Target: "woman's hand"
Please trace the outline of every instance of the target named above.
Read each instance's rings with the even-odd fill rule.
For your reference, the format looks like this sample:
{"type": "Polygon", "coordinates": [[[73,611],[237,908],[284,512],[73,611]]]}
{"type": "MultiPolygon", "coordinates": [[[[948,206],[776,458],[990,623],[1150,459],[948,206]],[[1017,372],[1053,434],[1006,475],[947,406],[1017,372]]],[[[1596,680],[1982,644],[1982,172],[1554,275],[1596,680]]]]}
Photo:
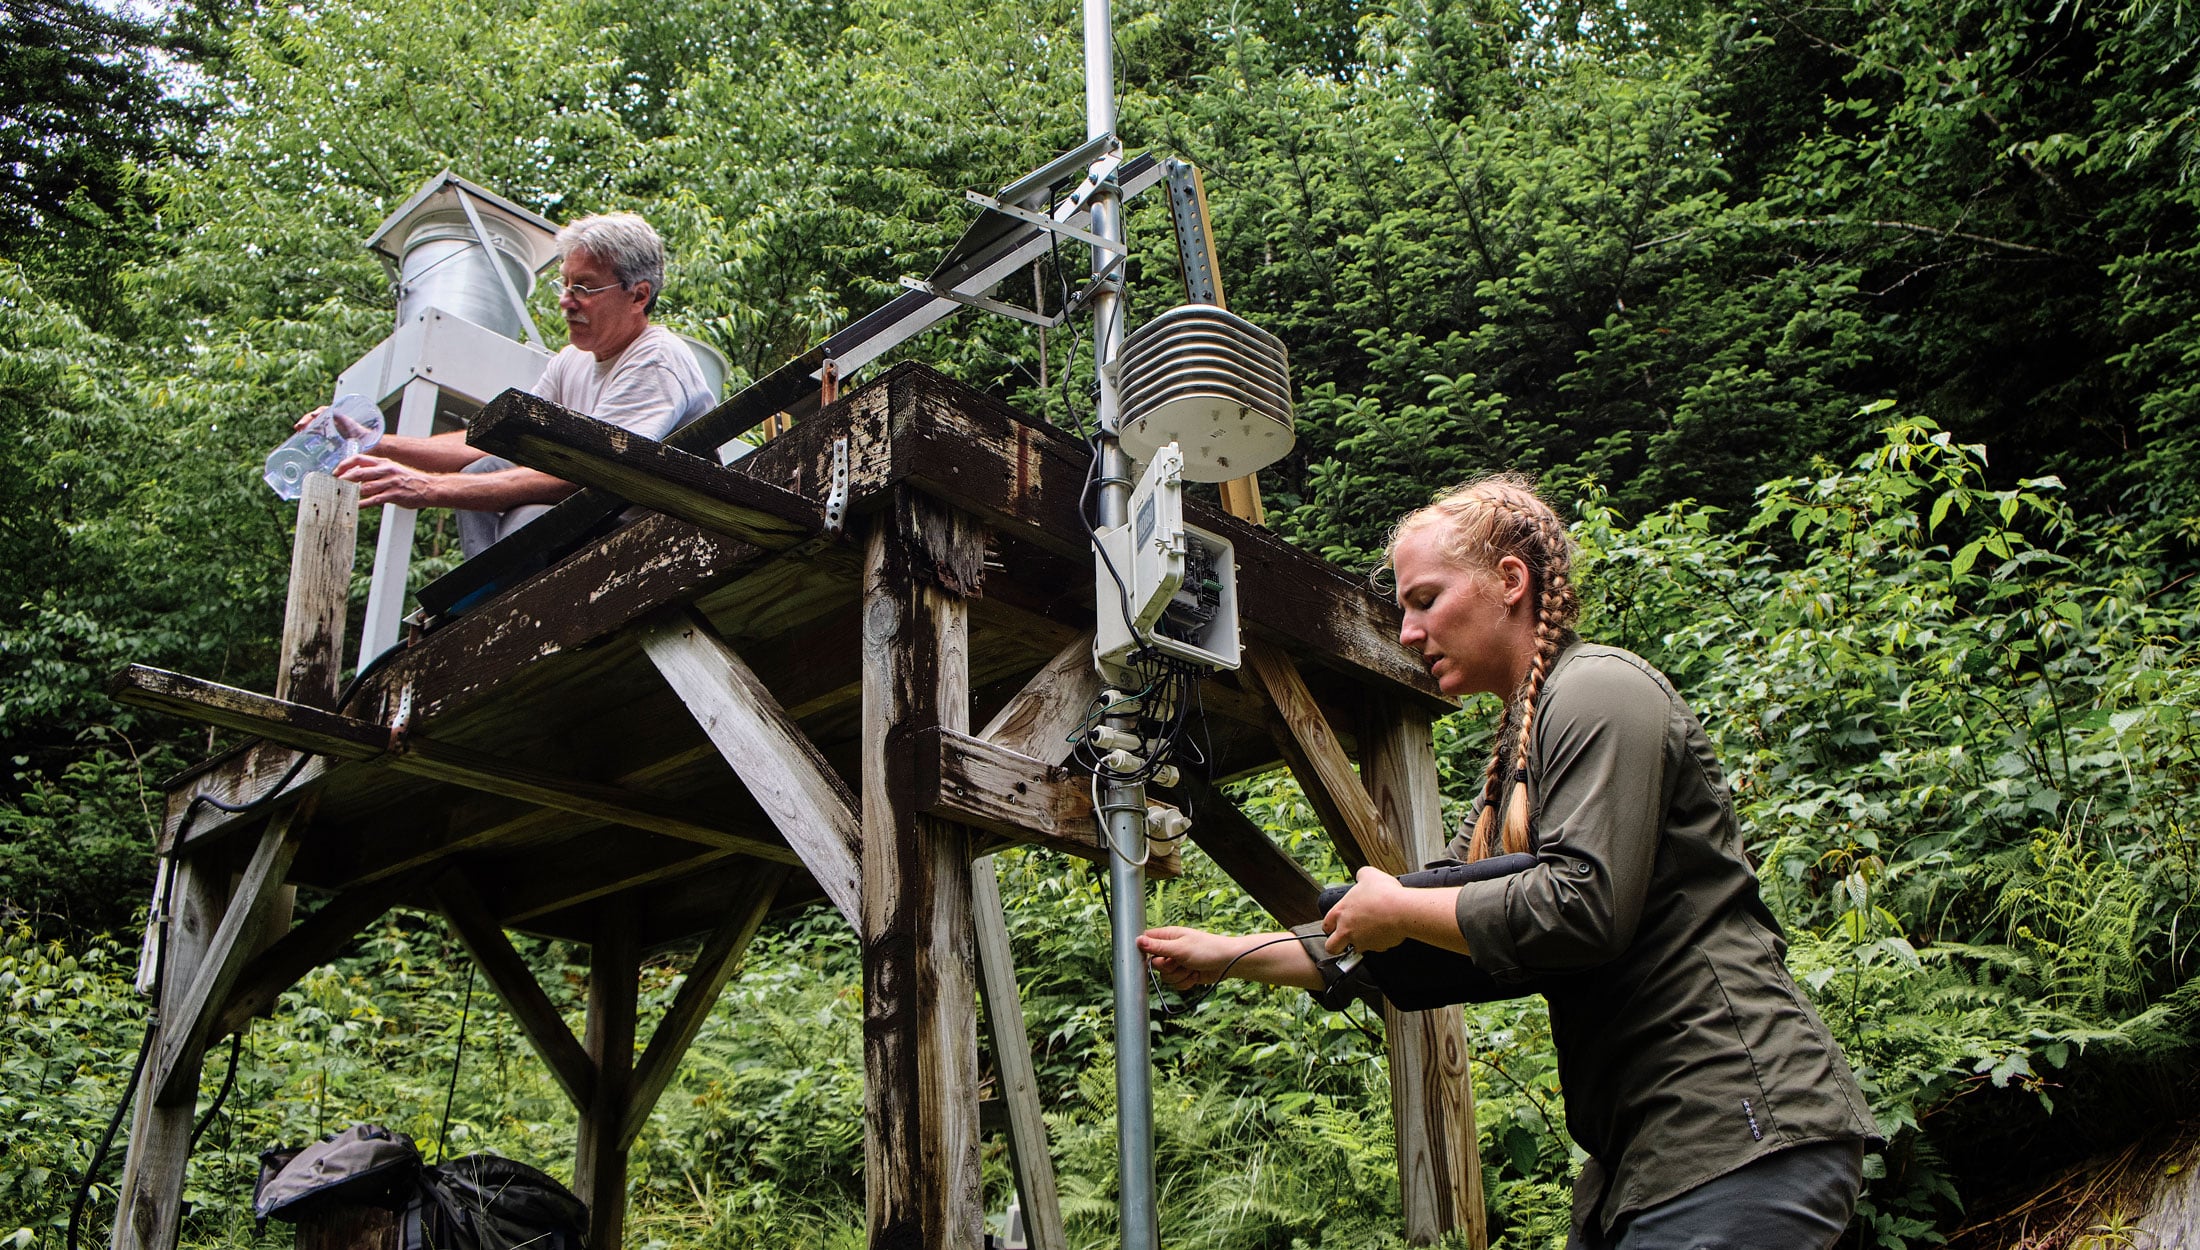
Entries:
{"type": "Polygon", "coordinates": [[[1157,975],[1173,989],[1181,990],[1219,981],[1223,968],[1243,952],[1244,939],[1227,937],[1184,926],[1162,926],[1146,931],[1138,940],[1138,945],[1157,975]]]}
{"type": "Polygon", "coordinates": [[[1393,876],[1373,867],[1360,868],[1353,887],[1324,917],[1324,930],[1329,936],[1324,948],[1337,955],[1350,948],[1363,953],[1389,950],[1413,935],[1406,927],[1412,891],[1393,876]]]}

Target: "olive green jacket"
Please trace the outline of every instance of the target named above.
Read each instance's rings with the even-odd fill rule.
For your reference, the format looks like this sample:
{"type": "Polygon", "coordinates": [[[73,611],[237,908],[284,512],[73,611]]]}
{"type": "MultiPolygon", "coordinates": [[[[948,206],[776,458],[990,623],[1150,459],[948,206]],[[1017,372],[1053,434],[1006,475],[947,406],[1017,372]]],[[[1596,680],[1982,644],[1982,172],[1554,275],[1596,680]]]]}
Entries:
{"type": "MultiPolygon", "coordinates": [[[[1782,932],[1759,896],[1722,774],[1700,723],[1662,674],[1639,657],[1617,648],[1576,643],[1561,655],[1540,692],[1528,763],[1538,864],[1524,873],[1459,887],[1457,919],[1475,963],[1499,980],[1547,996],[1571,1136],[1591,1157],[1576,1185],[1576,1225],[1606,1230],[1624,1214],[1656,1204],[1777,1150],[1809,1142],[1876,1138],[1874,1121],[1838,1046],[1786,969],[1782,932]]],[[[1464,837],[1451,850],[1465,857],[1464,837]]]]}

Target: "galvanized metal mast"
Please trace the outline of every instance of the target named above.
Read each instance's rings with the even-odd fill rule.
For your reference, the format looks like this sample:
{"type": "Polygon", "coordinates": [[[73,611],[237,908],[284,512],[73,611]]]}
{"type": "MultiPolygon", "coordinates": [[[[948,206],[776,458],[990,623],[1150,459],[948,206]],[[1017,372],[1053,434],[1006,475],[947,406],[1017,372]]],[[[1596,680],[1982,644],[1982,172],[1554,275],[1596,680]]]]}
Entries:
{"type": "MultiPolygon", "coordinates": [[[[1114,849],[1109,858],[1117,1084],[1121,1243],[1125,1250],[1158,1250],[1146,969],[1136,944],[1145,920],[1146,803],[1143,783],[1104,785],[1100,812],[1114,849]]],[[[1132,468],[1118,438],[1120,411],[1116,361],[1123,339],[1122,267],[1117,264],[1125,237],[1122,200],[1112,174],[1091,200],[1091,232],[1116,245],[1116,254],[1092,248],[1096,287],[1090,300],[1094,363],[1098,381],[1099,469],[1099,522],[1105,528],[1127,522],[1132,468]]],[[[1088,140],[1111,135],[1116,125],[1110,0],[1086,0],[1083,6],[1088,140]]],[[[1116,726],[1135,732],[1135,718],[1120,717],[1116,726]]],[[[1101,611],[1107,610],[1108,596],[1095,595],[1101,611]]]]}

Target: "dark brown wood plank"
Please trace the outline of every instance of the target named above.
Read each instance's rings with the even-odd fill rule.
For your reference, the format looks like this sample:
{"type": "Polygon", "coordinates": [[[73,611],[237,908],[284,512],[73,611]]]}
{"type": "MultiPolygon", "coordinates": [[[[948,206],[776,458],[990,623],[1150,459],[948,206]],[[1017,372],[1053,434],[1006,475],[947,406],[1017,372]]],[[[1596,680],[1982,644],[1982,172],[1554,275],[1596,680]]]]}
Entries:
{"type": "Polygon", "coordinates": [[[132,663],[108,682],[109,696],[128,705],[163,711],[215,726],[244,732],[297,749],[342,759],[366,759],[382,753],[390,743],[387,729],[355,718],[200,679],[132,663]]]}
{"type": "Polygon", "coordinates": [[[585,1108],[592,1104],[596,1079],[595,1062],[573,1033],[464,874],[452,870],[437,882],[433,892],[439,907],[478,968],[576,1107],[585,1108]]]}
{"type": "Polygon", "coordinates": [[[630,1149],[739,963],[742,956],[772,906],[787,870],[777,867],[760,870],[737,896],[727,900],[726,919],[704,939],[672,1005],[658,1022],[635,1072],[628,1114],[618,1133],[621,1150],[630,1149]]]}
{"type": "MultiPolygon", "coordinates": [[[[1059,431],[1031,424],[1011,409],[931,371],[912,368],[903,380],[912,401],[896,409],[892,447],[894,476],[975,512],[989,523],[1066,554],[1082,554],[1087,548],[1077,503],[1089,455],[1080,443],[1059,431]]],[[[1400,619],[1395,605],[1363,580],[1199,500],[1186,500],[1186,521],[1230,539],[1236,551],[1240,613],[1247,627],[1287,642],[1294,652],[1442,709],[1450,705],[1414,657],[1396,642],[1400,619]]]]}
{"type": "Polygon", "coordinates": [[[817,502],[777,485],[725,467],[716,462],[637,435],[627,429],[575,413],[525,392],[512,390],[492,401],[468,428],[468,444],[572,482],[605,490],[633,503],[743,542],[774,550],[804,542],[823,528],[824,510],[817,502]]]}

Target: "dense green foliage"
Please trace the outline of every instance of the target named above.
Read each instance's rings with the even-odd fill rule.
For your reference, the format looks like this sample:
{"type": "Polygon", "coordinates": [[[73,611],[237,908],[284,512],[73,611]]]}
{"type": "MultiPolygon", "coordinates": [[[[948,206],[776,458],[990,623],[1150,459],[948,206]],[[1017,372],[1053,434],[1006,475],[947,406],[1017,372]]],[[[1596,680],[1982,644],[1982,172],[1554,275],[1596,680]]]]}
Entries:
{"type": "MultiPolygon", "coordinates": [[[[2192,1104],[2199,598],[2200,159],[2189,75],[2200,26],[2186,7],[1921,0],[1357,4],[1123,2],[1116,15],[1124,133],[1204,167],[1230,301],[1291,346],[1302,449],[1263,481],[1279,529],[1338,560],[1365,566],[1391,518],[1449,479],[1519,465],[1578,510],[1593,635],[1639,649],[1669,671],[1715,735],[1797,968],[1856,1062],[1889,1138],[1862,1224],[1883,1245],[1928,1243],[1992,1192],[2192,1104]]],[[[383,275],[357,244],[423,178],[446,165],[558,218],[618,206],[648,213],[676,250],[664,316],[720,344],[746,379],[894,293],[962,229],[961,188],[999,184],[1083,136],[1075,5],[833,3],[375,0],[289,8],[202,2],[152,27],[65,3],[6,7],[11,58],[108,107],[46,111],[0,135],[25,153],[0,222],[0,913],[0,1240],[54,1246],[69,1187],[126,1074],[143,1005],[127,988],[158,779],[214,744],[106,701],[100,680],[128,660],[269,687],[290,517],[256,480],[263,452],[388,325],[383,275]]],[[[240,1243],[251,1154],[368,1115],[435,1141],[454,1064],[453,1151],[487,1145],[557,1170],[572,1147],[563,1100],[432,922],[399,915],[299,987],[251,1038],[193,1177],[195,1241],[240,1243]]],[[[783,920],[762,939],[637,1150],[637,1227],[661,1245],[852,1244],[860,1213],[855,952],[816,915],[783,920]]],[[[1361,1025],[1290,996],[1234,990],[1159,1026],[1165,1226],[1172,1246],[1371,1245],[1396,1225],[1380,1064],[1361,1025]]],[[[1101,888],[1086,870],[1031,856],[1003,866],[1070,1216],[1082,1245],[1109,1241],[1113,1162],[1101,888]]],[[[1563,1223],[1570,1148],[1538,1004],[1470,1011],[1488,1188],[1505,1246],[1547,1245],[1563,1223]]],[[[1056,334],[1042,390],[1036,338],[1015,322],[963,318],[908,350],[1057,422],[1090,415],[1076,337],[1056,334]]],[[[1155,890],[1154,915],[1252,928],[1259,915],[1196,854],[1186,879],[1155,890]]],[[[1134,211],[1133,319],[1175,301],[1160,212],[1134,211]]],[[[1265,780],[1246,804],[1318,871],[1333,872],[1293,791],[1265,780]]],[[[1488,708],[1441,727],[1449,777],[1472,784],[1488,708]]],[[[566,992],[584,975],[560,947],[529,952],[566,992]]],[[[669,1001],[677,971],[652,967],[651,1003],[669,1001]]],[[[450,564],[438,533],[422,574],[450,564]]]]}

